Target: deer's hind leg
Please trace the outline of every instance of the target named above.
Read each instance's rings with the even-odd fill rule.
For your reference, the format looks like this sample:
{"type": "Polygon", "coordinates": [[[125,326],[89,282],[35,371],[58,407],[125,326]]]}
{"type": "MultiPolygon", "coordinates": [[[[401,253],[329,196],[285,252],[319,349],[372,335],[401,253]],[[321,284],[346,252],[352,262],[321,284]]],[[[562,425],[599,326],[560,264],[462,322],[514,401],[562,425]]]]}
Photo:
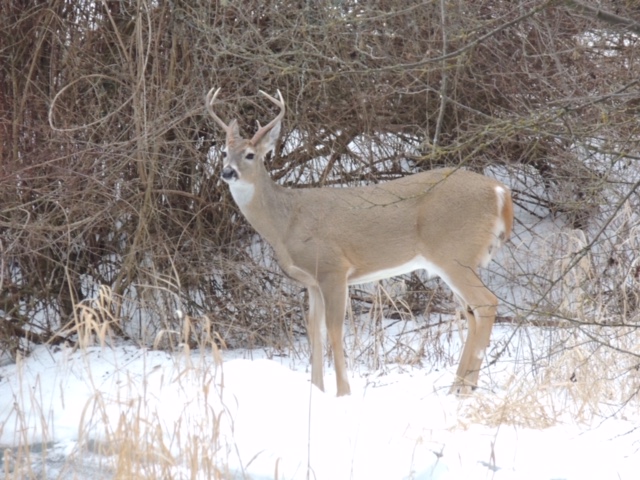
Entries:
{"type": "Polygon", "coordinates": [[[463,311],[468,323],[467,334],[454,382],[449,393],[464,394],[469,393],[477,387],[479,373],[495,320],[498,302],[497,298],[484,284],[473,269],[459,265],[446,280],[463,307],[463,311]]]}

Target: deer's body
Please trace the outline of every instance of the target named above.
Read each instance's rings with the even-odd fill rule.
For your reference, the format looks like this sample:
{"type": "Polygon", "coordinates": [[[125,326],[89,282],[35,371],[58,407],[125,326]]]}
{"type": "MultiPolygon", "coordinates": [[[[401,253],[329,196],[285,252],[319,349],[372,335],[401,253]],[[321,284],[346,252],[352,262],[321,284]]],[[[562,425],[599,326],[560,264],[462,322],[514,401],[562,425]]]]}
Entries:
{"type": "Polygon", "coordinates": [[[504,233],[505,221],[500,222],[494,207],[498,188],[502,188],[498,182],[487,177],[464,170],[441,169],[420,173],[384,183],[356,188],[331,188],[331,196],[326,196],[326,189],[289,189],[266,180],[252,197],[245,196],[236,202],[249,222],[267,241],[274,249],[281,268],[291,277],[298,280],[296,272],[301,269],[305,274],[314,276],[340,268],[347,273],[347,284],[365,283],[407,273],[422,267],[411,268],[415,264],[425,265],[424,260],[434,267],[433,275],[447,266],[446,262],[457,261],[469,267],[487,266],[491,249],[504,233]],[[477,222],[468,222],[466,218],[452,216],[450,212],[461,208],[475,219],[485,218],[491,228],[483,232],[477,230],[477,222]],[[445,221],[455,235],[443,237],[437,225],[445,221]],[[460,257],[463,252],[473,252],[469,258],[460,257]],[[472,192],[467,188],[470,182],[476,184],[472,192]],[[414,213],[408,218],[403,209],[414,213]],[[469,249],[469,242],[475,243],[477,247],[469,249]],[[370,255],[371,250],[378,253],[374,256],[370,255]],[[265,208],[271,213],[264,216],[265,208]],[[480,191],[484,198],[477,198],[480,191]]]}
{"type": "Polygon", "coordinates": [[[497,300],[477,276],[477,268],[487,264],[496,248],[509,236],[513,219],[513,210],[509,188],[488,177],[460,169],[441,169],[415,174],[381,184],[352,188],[327,188],[289,189],[278,185],[271,180],[262,161],[267,152],[275,146],[285,103],[267,96],[283,109],[278,118],[258,131],[251,141],[240,138],[235,121],[229,127],[216,116],[211,107],[217,94],[211,91],[207,99],[210,112],[227,133],[227,156],[223,175],[237,204],[249,222],[274,248],[278,262],[285,273],[309,289],[309,316],[308,329],[311,347],[313,384],[323,389],[323,345],[320,326],[325,322],[334,357],[338,395],[350,393],[346,372],[342,334],[349,285],[369,282],[422,269],[443,279],[463,305],[469,328],[453,391],[462,391],[474,387],[496,314],[497,300]]]}

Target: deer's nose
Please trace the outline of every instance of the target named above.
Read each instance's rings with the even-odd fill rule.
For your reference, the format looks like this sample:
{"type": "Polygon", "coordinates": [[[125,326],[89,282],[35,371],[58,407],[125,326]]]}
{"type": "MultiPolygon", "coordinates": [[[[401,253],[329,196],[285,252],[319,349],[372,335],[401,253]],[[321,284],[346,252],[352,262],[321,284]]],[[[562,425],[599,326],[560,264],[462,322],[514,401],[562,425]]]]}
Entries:
{"type": "Polygon", "coordinates": [[[230,167],[225,167],[222,171],[221,175],[224,181],[228,182],[233,181],[238,179],[238,174],[236,170],[234,168],[230,167]]]}

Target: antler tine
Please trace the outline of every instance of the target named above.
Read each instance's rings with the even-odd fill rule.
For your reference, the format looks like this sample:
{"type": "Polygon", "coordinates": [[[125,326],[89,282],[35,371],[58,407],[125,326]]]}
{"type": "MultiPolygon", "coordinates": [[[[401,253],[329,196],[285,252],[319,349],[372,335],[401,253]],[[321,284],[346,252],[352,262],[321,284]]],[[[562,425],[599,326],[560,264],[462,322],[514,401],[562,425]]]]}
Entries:
{"type": "Polygon", "coordinates": [[[277,92],[279,99],[277,99],[270,95],[264,91],[260,90],[259,93],[266,97],[273,102],[273,103],[281,108],[284,108],[284,100],[279,89],[278,88],[277,92]]]}
{"type": "Polygon", "coordinates": [[[214,119],[223,130],[228,133],[229,131],[229,126],[222,121],[215,113],[213,109],[213,105],[217,96],[221,90],[221,87],[215,89],[215,86],[207,93],[206,100],[206,107],[208,112],[214,119]]]}
{"type": "Polygon", "coordinates": [[[259,93],[266,97],[273,103],[280,108],[279,114],[270,122],[264,126],[259,128],[252,138],[251,143],[255,144],[258,141],[280,121],[284,117],[285,111],[285,102],[279,89],[277,92],[279,99],[277,99],[272,96],[261,90],[260,89],[259,93]]]}

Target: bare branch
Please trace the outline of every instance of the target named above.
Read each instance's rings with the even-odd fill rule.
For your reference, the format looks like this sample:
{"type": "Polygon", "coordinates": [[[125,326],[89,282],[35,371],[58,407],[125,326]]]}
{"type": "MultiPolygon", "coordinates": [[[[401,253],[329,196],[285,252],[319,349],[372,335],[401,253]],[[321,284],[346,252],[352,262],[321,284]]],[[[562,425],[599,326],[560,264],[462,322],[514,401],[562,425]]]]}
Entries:
{"type": "Polygon", "coordinates": [[[570,8],[580,13],[585,14],[609,24],[613,26],[622,27],[636,34],[640,35],[640,22],[629,18],[623,17],[611,12],[574,0],[564,0],[564,3],[570,8]]]}

